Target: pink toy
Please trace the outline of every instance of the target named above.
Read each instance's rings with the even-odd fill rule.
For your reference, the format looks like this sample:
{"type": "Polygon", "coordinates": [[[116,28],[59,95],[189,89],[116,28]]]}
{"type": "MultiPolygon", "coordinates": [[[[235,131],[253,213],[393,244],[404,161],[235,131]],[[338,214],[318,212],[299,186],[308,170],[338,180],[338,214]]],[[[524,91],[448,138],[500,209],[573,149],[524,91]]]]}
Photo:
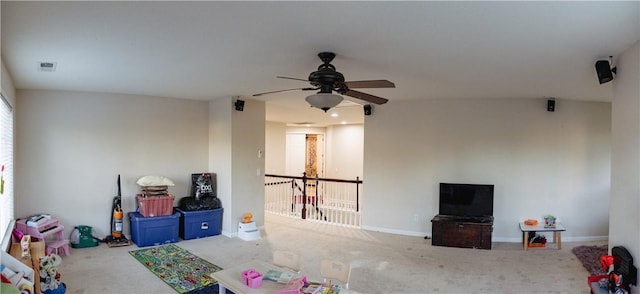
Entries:
{"type": "Polygon", "coordinates": [[[20,231],[14,228],[12,231],[12,234],[14,238],[15,242],[19,242],[23,238],[24,234],[20,231]]]}
{"type": "Polygon", "coordinates": [[[254,269],[247,269],[241,273],[242,275],[243,283],[251,288],[258,288],[262,285],[263,275],[254,269]]]}
{"type": "Polygon", "coordinates": [[[277,291],[277,294],[299,294],[301,289],[307,281],[307,280],[306,276],[302,276],[302,277],[294,279],[286,285],[281,289],[277,291]]]}

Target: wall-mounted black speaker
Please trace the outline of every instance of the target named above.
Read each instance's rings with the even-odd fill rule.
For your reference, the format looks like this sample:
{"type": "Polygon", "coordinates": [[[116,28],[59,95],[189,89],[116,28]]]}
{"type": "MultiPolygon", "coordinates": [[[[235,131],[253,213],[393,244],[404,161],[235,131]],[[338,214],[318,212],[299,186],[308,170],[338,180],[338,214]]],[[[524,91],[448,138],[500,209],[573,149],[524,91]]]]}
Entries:
{"type": "Polygon", "coordinates": [[[364,115],[367,115],[368,116],[372,114],[372,106],[370,105],[364,105],[363,110],[364,108],[364,115]]]}
{"type": "Polygon", "coordinates": [[[555,110],[555,100],[553,100],[549,99],[548,101],[547,99],[547,111],[552,112],[556,111],[555,110]]]}
{"type": "Polygon", "coordinates": [[[245,101],[241,100],[237,100],[234,105],[235,105],[235,110],[239,111],[243,111],[244,107],[244,105],[245,101]]]}
{"type": "Polygon", "coordinates": [[[610,64],[608,60],[598,60],[595,64],[595,66],[598,78],[600,84],[603,84],[613,80],[616,69],[614,68],[612,69],[610,64]]]}

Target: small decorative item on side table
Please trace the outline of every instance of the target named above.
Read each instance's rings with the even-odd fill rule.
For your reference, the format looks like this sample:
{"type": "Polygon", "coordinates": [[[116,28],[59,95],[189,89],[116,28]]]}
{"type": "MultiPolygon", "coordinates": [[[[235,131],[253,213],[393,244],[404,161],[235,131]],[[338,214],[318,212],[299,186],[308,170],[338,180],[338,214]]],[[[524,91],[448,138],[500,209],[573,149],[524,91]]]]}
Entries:
{"type": "Polygon", "coordinates": [[[556,226],[556,217],[552,215],[548,214],[544,216],[545,224],[544,222],[544,227],[547,228],[555,228],[556,226]]]}

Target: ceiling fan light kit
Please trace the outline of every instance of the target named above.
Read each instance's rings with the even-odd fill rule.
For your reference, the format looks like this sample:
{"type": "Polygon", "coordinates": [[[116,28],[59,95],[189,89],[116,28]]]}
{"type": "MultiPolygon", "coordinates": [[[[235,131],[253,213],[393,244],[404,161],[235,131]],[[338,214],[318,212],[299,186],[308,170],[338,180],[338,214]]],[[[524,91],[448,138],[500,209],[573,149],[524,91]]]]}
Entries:
{"type": "Polygon", "coordinates": [[[313,107],[319,108],[326,112],[331,108],[336,107],[343,100],[342,96],[330,93],[318,93],[306,97],[306,101],[313,107]]]}
{"type": "Polygon", "coordinates": [[[307,80],[296,78],[277,76],[279,78],[309,82],[313,87],[302,88],[273,91],[255,94],[252,96],[257,96],[295,90],[320,90],[319,93],[306,97],[306,101],[312,106],[323,110],[326,112],[331,108],[336,106],[343,100],[342,96],[332,93],[334,92],[379,105],[386,103],[388,99],[357,91],[351,89],[356,88],[395,88],[395,84],[389,81],[383,80],[345,81],[344,75],[336,70],[335,66],[330,63],[336,55],[332,52],[322,52],[317,55],[323,62],[316,71],[311,72],[307,80]]]}

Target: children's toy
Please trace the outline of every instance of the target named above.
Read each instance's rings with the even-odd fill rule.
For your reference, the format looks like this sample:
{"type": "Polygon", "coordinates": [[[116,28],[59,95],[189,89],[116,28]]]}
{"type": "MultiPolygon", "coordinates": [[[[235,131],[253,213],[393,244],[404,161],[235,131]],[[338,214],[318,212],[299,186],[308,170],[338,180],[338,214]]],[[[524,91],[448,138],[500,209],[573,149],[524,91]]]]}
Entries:
{"type": "Polygon", "coordinates": [[[14,242],[17,242],[21,240],[24,235],[24,233],[19,230],[18,231],[15,227],[13,230],[12,228],[12,235],[14,242]]]}
{"type": "Polygon", "coordinates": [[[66,285],[60,282],[60,275],[57,271],[59,266],[61,262],[61,257],[54,253],[50,254],[50,255],[42,257],[40,264],[40,269],[39,273],[40,277],[40,291],[44,294],[64,294],[66,291],[66,285]]]}
{"type": "Polygon", "coordinates": [[[298,278],[293,279],[282,288],[277,291],[277,294],[298,294],[304,285],[307,281],[306,275],[298,278]]]}
{"type": "Polygon", "coordinates": [[[30,241],[31,243],[30,236],[28,235],[23,235],[20,241],[21,247],[21,257],[24,259],[29,259],[31,258],[30,253],[30,241]]]}
{"type": "Polygon", "coordinates": [[[637,285],[637,269],[633,264],[633,258],[626,248],[619,246],[614,246],[611,251],[611,255],[604,255],[600,257],[600,264],[603,270],[609,271],[607,275],[593,276],[588,279],[590,285],[598,281],[598,287],[608,290],[607,293],[622,294],[626,294],[630,292],[633,285],[637,285]]]}
{"type": "Polygon", "coordinates": [[[243,281],[243,283],[251,288],[258,288],[262,285],[263,275],[259,272],[254,269],[247,269],[241,273],[243,281]]]}
{"type": "Polygon", "coordinates": [[[546,247],[546,245],[547,241],[545,236],[543,235],[536,234],[534,231],[532,235],[530,232],[530,238],[528,246],[531,247],[546,247]]]}
{"type": "Polygon", "coordinates": [[[552,228],[556,227],[556,217],[552,215],[549,214],[544,216],[545,223],[544,226],[546,228],[552,228]]]}
{"type": "MultiPolygon", "coordinates": [[[[2,279],[3,283],[8,283],[18,288],[19,292],[24,294],[35,293],[34,288],[34,270],[5,251],[1,250],[0,255],[0,260],[2,260],[2,265],[0,265],[0,270],[2,273],[2,279]]],[[[2,290],[0,293],[4,293],[2,290]]]]}
{"type": "Polygon", "coordinates": [[[242,219],[242,223],[248,223],[252,222],[252,217],[253,217],[252,213],[249,212],[249,213],[244,214],[243,218],[242,219]]]}
{"type": "Polygon", "coordinates": [[[610,271],[610,267],[614,264],[614,259],[612,255],[604,255],[599,258],[601,266],[604,271],[608,272],[610,271]]]}

